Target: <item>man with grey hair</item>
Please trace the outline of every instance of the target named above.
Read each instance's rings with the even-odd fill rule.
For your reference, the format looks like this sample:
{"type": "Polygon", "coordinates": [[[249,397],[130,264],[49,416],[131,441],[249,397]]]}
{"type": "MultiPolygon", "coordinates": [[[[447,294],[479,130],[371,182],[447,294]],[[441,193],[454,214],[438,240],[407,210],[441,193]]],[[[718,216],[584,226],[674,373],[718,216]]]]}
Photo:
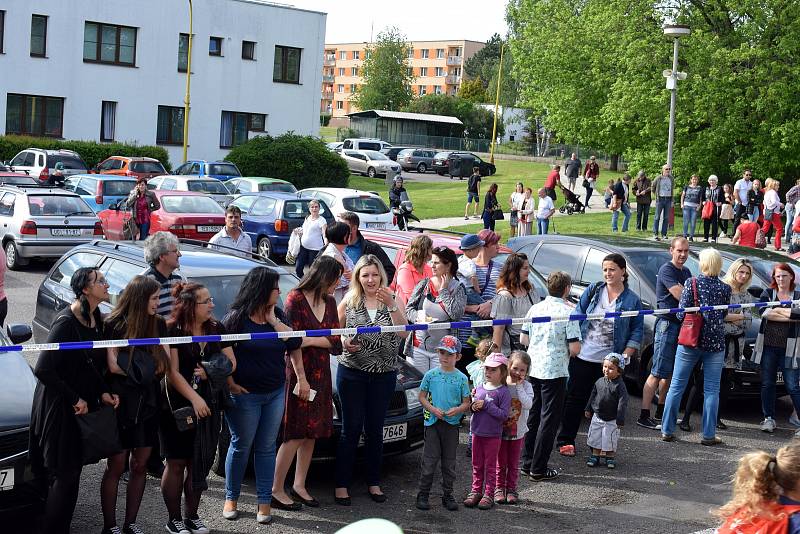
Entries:
{"type": "Polygon", "coordinates": [[[565,174],[568,180],[569,189],[574,191],[576,187],[577,178],[580,173],[582,168],[582,161],[577,157],[576,153],[572,153],[570,159],[565,162],[564,167],[565,174]]]}
{"type": "Polygon", "coordinates": [[[181,255],[179,248],[179,241],[174,234],[164,231],[160,231],[146,238],[143,250],[145,260],[151,267],[141,274],[153,279],[160,284],[159,297],[159,302],[157,313],[165,317],[169,317],[172,311],[174,300],[171,293],[173,287],[177,282],[185,281],[184,277],[176,272],[179,267],[179,259],[181,255]]]}

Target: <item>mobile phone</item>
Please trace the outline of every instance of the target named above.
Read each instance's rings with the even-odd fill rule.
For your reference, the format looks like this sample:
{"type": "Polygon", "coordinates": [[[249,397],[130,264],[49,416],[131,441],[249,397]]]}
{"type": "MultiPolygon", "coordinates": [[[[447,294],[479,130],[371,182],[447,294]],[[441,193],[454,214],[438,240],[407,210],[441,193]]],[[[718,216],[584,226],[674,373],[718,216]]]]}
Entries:
{"type": "MultiPolygon", "coordinates": [[[[313,389],[311,389],[310,388],[308,401],[310,402],[314,401],[317,392],[313,389]]],[[[296,384],[292,392],[294,395],[299,396],[299,384],[300,383],[296,384]]]]}

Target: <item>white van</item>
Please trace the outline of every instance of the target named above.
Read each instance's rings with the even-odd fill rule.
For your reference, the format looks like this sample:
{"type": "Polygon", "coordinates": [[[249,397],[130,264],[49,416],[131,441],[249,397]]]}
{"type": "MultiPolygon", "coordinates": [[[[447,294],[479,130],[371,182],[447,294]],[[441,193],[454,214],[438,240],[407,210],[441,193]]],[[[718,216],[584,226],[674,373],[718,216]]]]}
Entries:
{"type": "Polygon", "coordinates": [[[373,138],[351,138],[345,139],[341,148],[349,150],[367,150],[380,151],[387,148],[391,148],[392,145],[379,139],[373,138]]]}

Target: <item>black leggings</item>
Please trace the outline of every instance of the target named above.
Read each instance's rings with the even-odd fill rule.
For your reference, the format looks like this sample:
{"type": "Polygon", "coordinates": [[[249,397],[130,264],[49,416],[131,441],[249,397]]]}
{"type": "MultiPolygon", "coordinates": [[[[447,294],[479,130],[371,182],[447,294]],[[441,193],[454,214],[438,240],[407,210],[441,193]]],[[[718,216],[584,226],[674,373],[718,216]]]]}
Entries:
{"type": "Polygon", "coordinates": [[[565,445],[575,445],[576,436],[581,423],[584,418],[584,411],[594,385],[597,380],[603,376],[602,363],[586,361],[576,357],[569,360],[569,378],[560,429],[556,441],[558,447],[565,445]]]}
{"type": "Polygon", "coordinates": [[[320,252],[320,250],[307,249],[301,245],[300,250],[296,259],[296,273],[298,278],[302,279],[304,275],[304,268],[312,264],[320,252]]]}
{"type": "Polygon", "coordinates": [[[82,467],[69,470],[61,470],[49,473],[49,486],[45,508],[44,527],[43,531],[48,533],[65,534],[69,533],[79,491],[82,467]]]}
{"type": "Polygon", "coordinates": [[[712,212],[712,218],[703,220],[704,230],[704,239],[707,240],[709,239],[709,230],[713,231],[712,232],[711,238],[716,240],[719,234],[718,227],[718,216],[719,208],[715,207],[715,208],[712,212]]]}

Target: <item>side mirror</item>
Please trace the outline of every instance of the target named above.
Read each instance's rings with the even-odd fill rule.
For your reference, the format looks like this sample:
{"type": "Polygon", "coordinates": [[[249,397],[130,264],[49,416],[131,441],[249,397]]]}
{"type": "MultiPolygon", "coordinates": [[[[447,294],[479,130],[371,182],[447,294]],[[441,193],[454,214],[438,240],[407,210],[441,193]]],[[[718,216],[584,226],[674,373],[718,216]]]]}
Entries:
{"type": "Polygon", "coordinates": [[[7,327],[8,338],[11,340],[13,344],[21,344],[31,339],[32,335],[31,327],[27,324],[9,324],[7,327]]]}

